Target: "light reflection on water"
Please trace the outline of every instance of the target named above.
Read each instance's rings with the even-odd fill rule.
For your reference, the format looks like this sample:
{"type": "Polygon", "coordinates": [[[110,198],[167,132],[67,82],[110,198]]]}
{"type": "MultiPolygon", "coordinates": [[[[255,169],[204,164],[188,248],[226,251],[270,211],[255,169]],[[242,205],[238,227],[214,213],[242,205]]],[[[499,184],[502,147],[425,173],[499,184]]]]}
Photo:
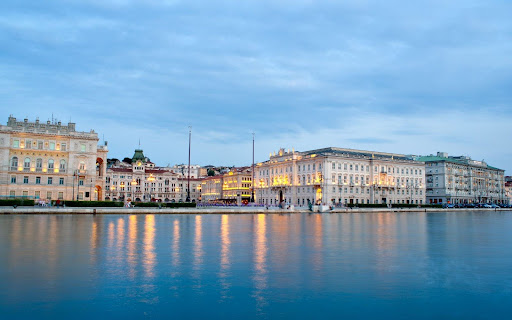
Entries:
{"type": "Polygon", "coordinates": [[[28,317],[36,313],[44,317],[59,311],[61,315],[85,318],[102,315],[106,311],[131,318],[150,317],[163,318],[171,313],[179,317],[219,317],[270,318],[284,316],[302,318],[318,317],[321,309],[321,317],[380,317],[384,314],[400,318],[466,317],[476,319],[490,311],[504,315],[511,314],[507,306],[512,300],[512,236],[512,213],[444,213],[376,213],[253,215],[152,215],[44,216],[24,215],[0,216],[0,315],[28,317]]]}

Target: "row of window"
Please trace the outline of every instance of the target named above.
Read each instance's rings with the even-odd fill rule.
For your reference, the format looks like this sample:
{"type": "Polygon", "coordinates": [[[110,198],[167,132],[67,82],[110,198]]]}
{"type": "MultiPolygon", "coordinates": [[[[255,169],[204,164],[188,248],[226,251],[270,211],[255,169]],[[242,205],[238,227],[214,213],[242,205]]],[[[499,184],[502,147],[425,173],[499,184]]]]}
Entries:
{"type": "MultiPolygon", "coordinates": [[[[32,176],[23,176],[22,183],[24,184],[28,184],[32,183],[37,184],[41,184],[42,180],[42,177],[36,176],[34,180],[32,181],[31,181],[32,176]]],[[[65,183],[65,178],[61,177],[57,179],[58,178],[51,177],[47,177],[46,182],[47,185],[53,185],[55,180],[56,183],[58,180],[58,185],[64,185],[65,183]]],[[[13,175],[12,177],[11,175],[10,183],[13,184],[17,184],[18,180],[18,177],[13,175]]],[[[79,185],[83,185],[83,181],[81,178],[79,181],[79,185]]]]}
{"type": "MultiPolygon", "coordinates": [[[[12,144],[12,148],[31,149],[44,150],[48,150],[67,151],[67,144],[62,142],[50,141],[41,140],[23,139],[13,139],[12,144]]],[[[81,144],[83,145],[85,152],[85,144],[81,144]]]]}
{"type": "MultiPolygon", "coordinates": [[[[12,148],[28,149],[43,150],[68,151],[67,144],[68,143],[56,141],[39,140],[25,139],[12,139],[12,148]]],[[[86,152],[87,148],[86,143],[80,143],[80,152],[86,152]]]]}
{"type": "MultiPolygon", "coordinates": [[[[53,199],[54,192],[50,191],[34,191],[32,195],[28,190],[24,190],[20,192],[17,193],[16,190],[11,190],[10,189],[9,194],[10,197],[14,197],[21,196],[26,198],[30,197],[36,199],[36,200],[40,199],[44,199],[51,200],[53,199]],[[46,195],[46,197],[45,198],[42,196],[46,195]]],[[[55,199],[61,200],[65,199],[64,198],[64,192],[57,192],[57,198],[55,199]]],[[[84,200],[84,192],[78,192],[77,197],[78,195],[78,200],[84,200]]],[[[90,196],[90,192],[85,192],[85,198],[89,198],[90,196]]]]}

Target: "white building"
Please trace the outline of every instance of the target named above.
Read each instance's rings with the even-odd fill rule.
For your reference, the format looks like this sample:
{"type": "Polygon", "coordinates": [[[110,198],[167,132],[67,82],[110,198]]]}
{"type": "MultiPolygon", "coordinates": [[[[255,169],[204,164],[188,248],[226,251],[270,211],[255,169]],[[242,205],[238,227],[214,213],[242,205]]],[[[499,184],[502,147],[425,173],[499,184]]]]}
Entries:
{"type": "Polygon", "coordinates": [[[504,174],[504,170],[493,167],[482,161],[473,160],[469,157],[465,156],[448,156],[448,154],[443,152],[438,152],[437,155],[422,156],[415,159],[426,163],[427,202],[436,204],[451,203],[455,204],[462,203],[502,203],[506,201],[504,174]]]}
{"type": "Polygon", "coordinates": [[[425,204],[424,162],[415,161],[406,155],[331,147],[303,152],[279,150],[277,154],[270,155],[270,159],[262,163],[258,163],[255,169],[255,194],[256,202],[268,205],[275,205],[282,202],[295,205],[304,206],[309,202],[314,203],[337,204],[382,204],[386,203],[417,204],[425,204]]]}
{"type": "Polygon", "coordinates": [[[98,146],[98,134],[93,131],[87,132],[75,131],[75,122],[64,125],[59,122],[30,122],[26,119],[19,121],[10,115],[6,126],[0,126],[0,197],[20,197],[45,200],[104,200],[104,185],[106,169],[107,146],[98,146]]]}
{"type": "MultiPolygon", "coordinates": [[[[153,163],[147,160],[141,149],[136,149],[132,160],[132,164],[127,168],[127,164],[122,162],[107,169],[106,184],[106,200],[119,201],[144,202],[186,202],[188,194],[188,177],[184,178],[180,173],[176,173],[174,168],[166,167],[158,167],[153,163]]],[[[201,189],[199,180],[191,177],[190,182],[190,201],[194,202],[199,201],[201,189]]]]}

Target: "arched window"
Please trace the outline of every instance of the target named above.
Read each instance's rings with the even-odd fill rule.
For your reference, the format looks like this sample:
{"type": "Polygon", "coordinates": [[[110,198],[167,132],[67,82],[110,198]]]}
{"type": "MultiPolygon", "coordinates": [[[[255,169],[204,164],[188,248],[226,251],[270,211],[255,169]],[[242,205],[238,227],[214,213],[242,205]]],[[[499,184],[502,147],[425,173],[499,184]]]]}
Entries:
{"type": "Polygon", "coordinates": [[[30,158],[26,157],[24,160],[24,168],[25,170],[29,170],[30,168],[31,161],[30,158]]]}
{"type": "Polygon", "coordinates": [[[66,160],[62,159],[61,158],[60,163],[59,169],[61,172],[65,172],[66,168],[66,160]]]}
{"type": "Polygon", "coordinates": [[[13,168],[17,168],[18,164],[18,159],[17,157],[13,157],[11,160],[11,167],[13,168]]]}
{"type": "Polygon", "coordinates": [[[53,159],[49,159],[48,162],[48,169],[54,169],[54,161],[53,159]]]}

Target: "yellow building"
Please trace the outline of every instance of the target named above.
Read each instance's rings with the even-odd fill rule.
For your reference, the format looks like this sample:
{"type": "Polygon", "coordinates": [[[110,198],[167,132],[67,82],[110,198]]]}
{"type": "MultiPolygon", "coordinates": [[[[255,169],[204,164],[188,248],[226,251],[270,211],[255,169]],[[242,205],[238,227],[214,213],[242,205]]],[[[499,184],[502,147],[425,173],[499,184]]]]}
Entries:
{"type": "Polygon", "coordinates": [[[233,168],[225,174],[203,178],[201,184],[201,193],[203,202],[213,202],[240,203],[247,203],[251,200],[252,177],[252,172],[250,167],[243,167],[239,168],[233,168]]]}
{"type": "Polygon", "coordinates": [[[106,171],[107,145],[98,146],[98,134],[93,131],[87,132],[75,131],[75,122],[64,125],[60,122],[29,122],[27,118],[20,122],[10,115],[6,126],[0,126],[0,153],[1,157],[0,180],[0,196],[14,198],[21,197],[39,200],[104,200],[104,184],[106,171]]]}

